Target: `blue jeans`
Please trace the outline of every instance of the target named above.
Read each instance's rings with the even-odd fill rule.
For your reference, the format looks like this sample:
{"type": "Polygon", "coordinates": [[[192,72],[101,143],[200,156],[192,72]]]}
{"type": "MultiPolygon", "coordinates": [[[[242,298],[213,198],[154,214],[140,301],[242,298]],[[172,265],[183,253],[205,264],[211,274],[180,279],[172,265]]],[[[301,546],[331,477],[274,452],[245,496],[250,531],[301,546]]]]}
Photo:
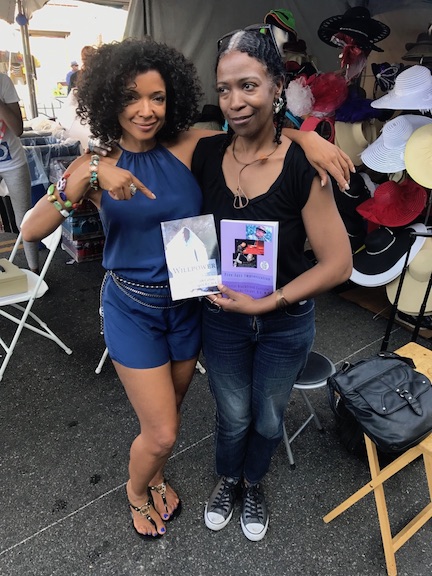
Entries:
{"type": "Polygon", "coordinates": [[[314,300],[309,300],[282,310],[275,311],[259,316],[253,316],[225,312],[203,299],[203,348],[211,391],[216,403],[216,474],[239,479],[243,477],[253,484],[261,481],[269,469],[272,455],[283,437],[283,419],[293,385],[304,367],[315,336],[314,300]]]}

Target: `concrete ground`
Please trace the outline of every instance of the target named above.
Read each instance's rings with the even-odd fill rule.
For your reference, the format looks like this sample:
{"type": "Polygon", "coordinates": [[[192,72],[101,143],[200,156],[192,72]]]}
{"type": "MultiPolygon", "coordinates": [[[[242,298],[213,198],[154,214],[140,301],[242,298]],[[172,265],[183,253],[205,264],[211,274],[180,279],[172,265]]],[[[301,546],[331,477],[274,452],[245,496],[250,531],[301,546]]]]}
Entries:
{"type": "MultiPolygon", "coordinates": [[[[336,435],[324,388],[309,393],[326,429],[321,435],[312,423],[292,444],[297,468],[290,469],[283,443],[277,449],[265,487],[271,518],[267,536],[260,543],[249,542],[241,532],[238,506],[230,523],[220,532],[210,532],[203,523],[203,508],[214,483],[213,464],[214,405],[204,376],[197,371],[183,407],[183,420],[178,442],[167,466],[166,474],[183,499],[183,513],[169,526],[166,536],[154,542],[143,542],[132,530],[125,492],[129,446],[139,428],[109,359],[98,376],[94,371],[105,346],[99,331],[98,298],[103,273],[100,262],[70,263],[68,254],[59,249],[47,276],[50,292],[33,307],[74,351],[69,357],[54,344],[33,333],[23,333],[0,385],[0,574],[4,576],[234,576],[242,575],[339,576],[386,576],[386,569],[373,495],[368,496],[327,525],[322,521],[323,516],[370,479],[365,461],[348,454],[336,435]]],[[[317,298],[317,335],[315,349],[329,356],[336,364],[378,353],[387,321],[331,292],[317,298]]],[[[395,532],[427,503],[428,495],[423,466],[418,460],[386,483],[390,517],[395,532]]],[[[430,576],[432,570],[431,527],[428,523],[396,553],[399,576],[430,576]]],[[[307,415],[299,393],[294,391],[286,416],[286,428],[293,432],[307,415]]],[[[409,342],[410,333],[397,326],[391,335],[390,350],[409,342]]],[[[3,319],[0,324],[2,338],[12,333],[3,319]]],[[[419,343],[430,348],[430,342],[420,338],[419,343]]]]}

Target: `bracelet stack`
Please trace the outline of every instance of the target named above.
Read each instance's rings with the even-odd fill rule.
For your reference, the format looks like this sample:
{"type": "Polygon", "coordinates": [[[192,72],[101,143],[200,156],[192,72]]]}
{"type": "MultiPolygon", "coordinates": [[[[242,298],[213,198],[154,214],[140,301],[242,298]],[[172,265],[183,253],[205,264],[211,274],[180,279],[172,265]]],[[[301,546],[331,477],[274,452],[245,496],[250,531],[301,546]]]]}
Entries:
{"type": "Polygon", "coordinates": [[[287,300],[285,298],[283,294],[283,290],[284,289],[280,288],[276,290],[276,308],[277,310],[286,308],[289,304],[287,300]]]}
{"type": "Polygon", "coordinates": [[[98,167],[100,159],[100,157],[96,154],[95,154],[91,156],[91,157],[89,169],[90,169],[90,187],[94,189],[94,190],[98,190],[99,186],[98,177],[98,167]]]}
{"type": "Polygon", "coordinates": [[[68,173],[66,173],[59,179],[56,185],[52,184],[49,187],[47,191],[47,199],[59,212],[64,218],[66,218],[72,215],[77,207],[82,203],[82,198],[79,202],[73,203],[69,200],[68,200],[65,192],[67,183],[68,173]],[[56,191],[58,192],[58,196],[56,196],[56,191]]]}

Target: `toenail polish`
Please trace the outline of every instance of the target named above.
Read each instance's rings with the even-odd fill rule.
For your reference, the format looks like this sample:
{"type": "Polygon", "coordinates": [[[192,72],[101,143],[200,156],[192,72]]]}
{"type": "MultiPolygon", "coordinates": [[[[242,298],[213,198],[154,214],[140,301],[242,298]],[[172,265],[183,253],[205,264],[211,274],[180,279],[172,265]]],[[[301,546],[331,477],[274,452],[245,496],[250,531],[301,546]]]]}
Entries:
{"type": "Polygon", "coordinates": [[[169,518],[169,514],[165,514],[167,513],[163,514],[163,517],[165,520],[169,518]]]}
{"type": "Polygon", "coordinates": [[[160,531],[161,533],[165,533],[166,530],[163,526],[160,531]]]}

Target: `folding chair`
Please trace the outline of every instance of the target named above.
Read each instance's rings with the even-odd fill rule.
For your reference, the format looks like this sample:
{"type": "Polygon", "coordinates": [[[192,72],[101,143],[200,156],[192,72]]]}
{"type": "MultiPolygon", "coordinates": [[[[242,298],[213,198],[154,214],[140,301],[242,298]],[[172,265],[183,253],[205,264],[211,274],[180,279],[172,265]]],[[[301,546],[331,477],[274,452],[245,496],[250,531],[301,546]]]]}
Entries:
{"type": "MultiPolygon", "coordinates": [[[[2,380],[4,373],[14,351],[16,345],[23,329],[26,328],[57,343],[67,354],[71,354],[72,350],[58,338],[47,325],[44,321],[31,311],[33,304],[35,300],[42,297],[48,291],[48,286],[44,279],[52,260],[57,247],[61,239],[61,225],[54,232],[42,240],[49,252],[41,271],[39,275],[26,269],[21,270],[26,274],[28,282],[28,291],[1,297],[0,298],[0,316],[4,317],[17,325],[15,333],[9,345],[0,337],[0,344],[6,353],[0,368],[0,380],[2,380]],[[28,323],[31,319],[34,323],[28,323]]],[[[22,241],[22,234],[20,231],[8,261],[13,262],[22,241]]],[[[25,218],[30,211],[27,211],[25,218]]]]}

